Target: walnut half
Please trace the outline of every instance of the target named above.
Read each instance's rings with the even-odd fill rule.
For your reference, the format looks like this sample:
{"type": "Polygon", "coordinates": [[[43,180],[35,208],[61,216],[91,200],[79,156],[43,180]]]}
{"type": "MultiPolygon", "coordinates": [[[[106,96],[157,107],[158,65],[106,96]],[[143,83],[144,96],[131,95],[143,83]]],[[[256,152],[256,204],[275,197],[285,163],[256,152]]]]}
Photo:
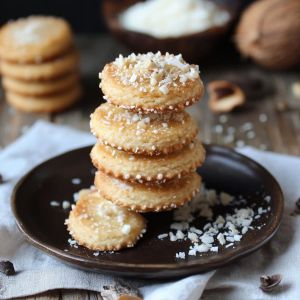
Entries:
{"type": "Polygon", "coordinates": [[[209,102],[208,101],[209,107],[214,113],[226,113],[231,111],[237,107],[244,105],[245,101],[245,95],[241,88],[234,84],[230,82],[223,80],[213,81],[208,84],[209,102]]]}

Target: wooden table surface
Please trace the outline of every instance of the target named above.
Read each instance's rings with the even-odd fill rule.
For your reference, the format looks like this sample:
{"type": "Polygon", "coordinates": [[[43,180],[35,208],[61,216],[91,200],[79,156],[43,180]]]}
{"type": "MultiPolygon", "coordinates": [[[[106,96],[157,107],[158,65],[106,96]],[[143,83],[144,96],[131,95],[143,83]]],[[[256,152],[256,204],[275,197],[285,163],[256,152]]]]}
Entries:
{"type": "MultiPolygon", "coordinates": [[[[291,93],[291,84],[300,79],[299,71],[287,72],[273,72],[264,70],[248,62],[241,61],[238,55],[221,55],[214,63],[200,66],[201,75],[205,83],[219,79],[228,79],[242,82],[250,92],[247,104],[243,109],[226,115],[217,116],[212,114],[207,106],[207,96],[199,103],[188,110],[198,122],[200,129],[200,136],[204,142],[223,144],[232,147],[248,145],[262,149],[295,155],[300,155],[300,100],[291,93]],[[282,112],[280,107],[283,103],[289,107],[282,112]]],[[[77,36],[77,44],[81,54],[81,71],[84,88],[84,94],[80,103],[73,108],[63,113],[48,115],[36,115],[26,114],[16,111],[5,103],[3,92],[0,93],[0,148],[9,144],[25,132],[35,122],[40,119],[59,124],[63,124],[87,131],[89,130],[89,114],[100,104],[101,96],[98,86],[99,82],[98,74],[105,64],[113,59],[120,53],[126,54],[128,52],[123,48],[108,35],[88,36],[77,36]]],[[[27,299],[102,299],[100,295],[93,292],[60,290],[47,293],[39,296],[26,298],[27,299]]]]}

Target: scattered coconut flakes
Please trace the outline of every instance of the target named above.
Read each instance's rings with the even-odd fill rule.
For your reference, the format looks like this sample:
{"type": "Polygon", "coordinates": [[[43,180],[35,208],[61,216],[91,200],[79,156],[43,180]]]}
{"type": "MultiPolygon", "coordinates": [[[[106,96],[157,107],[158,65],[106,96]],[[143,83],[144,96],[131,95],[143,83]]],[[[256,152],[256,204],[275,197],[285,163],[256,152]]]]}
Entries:
{"type": "Polygon", "coordinates": [[[220,244],[223,245],[226,243],[224,236],[222,233],[219,233],[217,236],[217,238],[220,244]]]}
{"type": "Polygon", "coordinates": [[[268,203],[270,203],[271,199],[271,196],[268,195],[264,197],[264,200],[268,203]]]}
{"type": "Polygon", "coordinates": [[[158,239],[162,239],[161,240],[169,236],[167,233],[162,234],[158,235],[158,239]]]}
{"type": "Polygon", "coordinates": [[[233,237],[229,236],[228,236],[224,239],[226,239],[226,241],[230,242],[234,242],[235,241],[233,237]]]}
{"type": "Polygon", "coordinates": [[[214,242],[214,238],[211,236],[210,236],[206,233],[204,233],[200,238],[202,242],[202,243],[207,244],[212,244],[214,242]]]}
{"type": "Polygon", "coordinates": [[[185,235],[181,230],[177,230],[176,234],[176,238],[179,240],[184,239],[185,235]]]}
{"type": "Polygon", "coordinates": [[[236,241],[240,241],[242,237],[242,235],[237,234],[233,236],[235,242],[236,241]]]}
{"type": "Polygon", "coordinates": [[[188,232],[188,239],[189,239],[193,242],[198,242],[199,240],[198,235],[196,233],[192,232],[188,232]]]}
{"type": "Polygon", "coordinates": [[[196,256],[197,252],[196,249],[193,248],[189,250],[188,253],[189,256],[196,256]]]}
{"type": "Polygon", "coordinates": [[[74,178],[71,180],[72,184],[77,185],[79,185],[81,183],[81,179],[79,178],[74,178]]]}
{"type": "Polygon", "coordinates": [[[182,222],[180,223],[172,223],[170,226],[171,229],[178,230],[185,230],[189,228],[189,224],[186,222],[182,222]]]}
{"type": "Polygon", "coordinates": [[[190,232],[193,233],[197,233],[195,234],[201,235],[203,233],[202,230],[198,229],[194,227],[190,227],[190,232]]]}
{"type": "Polygon", "coordinates": [[[74,248],[78,248],[78,245],[76,241],[70,238],[68,240],[69,245],[74,248]]]}
{"type": "Polygon", "coordinates": [[[177,253],[176,254],[176,258],[185,259],[185,255],[186,257],[185,252],[179,252],[177,253]]]}
{"type": "Polygon", "coordinates": [[[69,201],[65,200],[62,202],[62,207],[63,209],[67,209],[70,208],[71,204],[69,201]]]}
{"type": "MultiPolygon", "coordinates": [[[[233,208],[233,211],[224,215],[219,215],[213,218],[213,213],[211,208],[217,205],[221,205],[226,206],[234,201],[235,205],[247,205],[247,200],[240,196],[235,198],[224,192],[217,193],[216,191],[202,188],[192,201],[177,209],[173,213],[173,217],[176,222],[170,224],[170,229],[175,231],[164,235],[165,238],[169,237],[170,241],[175,241],[188,239],[192,244],[186,255],[197,255],[197,253],[214,252],[219,252],[219,246],[223,246],[227,248],[233,246],[240,241],[247,232],[255,228],[251,225],[253,220],[268,212],[268,208],[259,207],[254,211],[255,205],[251,207],[233,208]],[[189,225],[195,220],[195,216],[199,216],[203,215],[203,211],[207,211],[210,208],[212,215],[204,213],[205,218],[208,222],[200,229],[189,225]]],[[[257,229],[262,228],[259,225],[257,229]]]]}
{"type": "Polygon", "coordinates": [[[209,244],[205,244],[203,243],[199,245],[195,245],[195,249],[196,251],[201,253],[202,252],[208,252],[212,246],[209,244]]]}
{"type": "Polygon", "coordinates": [[[60,202],[56,201],[51,201],[50,204],[50,206],[55,207],[56,207],[60,206],[60,202]]]}
{"type": "Polygon", "coordinates": [[[73,199],[75,203],[79,200],[79,193],[77,192],[73,194],[73,199]]]}

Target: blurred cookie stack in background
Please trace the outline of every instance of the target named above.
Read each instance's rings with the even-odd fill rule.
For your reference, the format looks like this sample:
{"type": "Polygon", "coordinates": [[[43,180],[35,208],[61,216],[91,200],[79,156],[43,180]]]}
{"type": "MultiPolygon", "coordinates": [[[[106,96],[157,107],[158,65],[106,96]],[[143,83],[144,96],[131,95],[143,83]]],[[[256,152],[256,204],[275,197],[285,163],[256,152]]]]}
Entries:
{"type": "Polygon", "coordinates": [[[7,101],[13,106],[18,109],[27,112],[40,113],[38,112],[48,113],[60,111],[67,108],[79,99],[81,94],[81,89],[79,77],[79,56],[74,46],[73,35],[70,27],[66,21],[57,17],[39,16],[32,16],[30,17],[7,23],[0,29],[0,69],[2,77],[2,82],[5,92],[7,101]]]}
{"type": "Polygon", "coordinates": [[[98,140],[91,153],[93,163],[98,170],[95,180],[95,185],[103,196],[117,204],[138,212],[159,211],[170,210],[182,205],[193,197],[200,186],[200,178],[196,171],[197,167],[202,164],[205,158],[205,151],[200,141],[195,138],[198,131],[197,126],[188,113],[183,110],[199,100],[203,94],[203,85],[200,79],[198,66],[186,64],[181,55],[163,54],[159,53],[133,54],[125,58],[121,56],[111,63],[106,65],[100,76],[102,80],[100,86],[108,102],[98,107],[91,117],[91,130],[98,140]]]}

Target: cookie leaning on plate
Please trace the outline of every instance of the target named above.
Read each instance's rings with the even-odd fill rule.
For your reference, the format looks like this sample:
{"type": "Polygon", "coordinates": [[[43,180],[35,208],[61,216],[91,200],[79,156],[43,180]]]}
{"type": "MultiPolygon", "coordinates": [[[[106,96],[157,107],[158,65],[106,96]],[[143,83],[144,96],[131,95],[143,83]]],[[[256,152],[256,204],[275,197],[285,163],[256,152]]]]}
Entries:
{"type": "Polygon", "coordinates": [[[20,19],[16,21],[10,22],[3,26],[0,31],[0,57],[5,60],[24,63],[39,63],[56,57],[68,51],[73,45],[73,39],[71,29],[67,22],[60,18],[45,16],[32,16],[20,19]]]}
{"type": "Polygon", "coordinates": [[[160,184],[154,183],[131,183],[111,177],[100,171],[97,171],[95,178],[95,186],[105,198],[110,200],[118,205],[123,206],[131,210],[138,212],[156,212],[170,210],[183,205],[193,197],[199,191],[201,182],[201,177],[195,172],[187,175],[179,179],[160,184]]]}
{"type": "Polygon", "coordinates": [[[145,113],[150,112],[161,112],[178,110],[182,110],[196,102],[202,97],[204,90],[203,84],[200,78],[198,66],[186,64],[181,55],[175,55],[167,53],[163,56],[160,52],[154,53],[149,53],[145,54],[132,54],[127,57],[120,56],[114,62],[107,64],[99,75],[101,79],[100,87],[105,95],[105,99],[109,102],[124,108],[145,113]]]}
{"type": "Polygon", "coordinates": [[[177,151],[167,155],[150,156],[133,154],[115,149],[109,146],[98,143],[92,149],[91,154],[92,162],[96,168],[111,176],[128,181],[141,183],[146,182],[162,182],[183,176],[193,171],[204,162],[205,156],[205,150],[200,141],[196,140],[183,148],[181,151],[177,151]]]}
{"type": "Polygon", "coordinates": [[[188,113],[184,111],[178,112],[159,114],[152,113],[145,115],[135,113],[108,103],[100,105],[91,116],[91,120],[90,125],[92,133],[103,143],[115,148],[135,153],[151,155],[167,154],[181,149],[192,141],[197,134],[197,126],[188,113]]]}
{"type": "Polygon", "coordinates": [[[122,248],[131,247],[142,237],[146,230],[146,221],[141,215],[134,212],[131,212],[124,208],[116,206],[115,204],[105,199],[96,191],[86,190],[79,191],[79,199],[76,204],[72,209],[66,222],[69,231],[72,237],[76,240],[79,245],[85,246],[92,250],[101,251],[112,251],[119,250],[122,248]]]}

